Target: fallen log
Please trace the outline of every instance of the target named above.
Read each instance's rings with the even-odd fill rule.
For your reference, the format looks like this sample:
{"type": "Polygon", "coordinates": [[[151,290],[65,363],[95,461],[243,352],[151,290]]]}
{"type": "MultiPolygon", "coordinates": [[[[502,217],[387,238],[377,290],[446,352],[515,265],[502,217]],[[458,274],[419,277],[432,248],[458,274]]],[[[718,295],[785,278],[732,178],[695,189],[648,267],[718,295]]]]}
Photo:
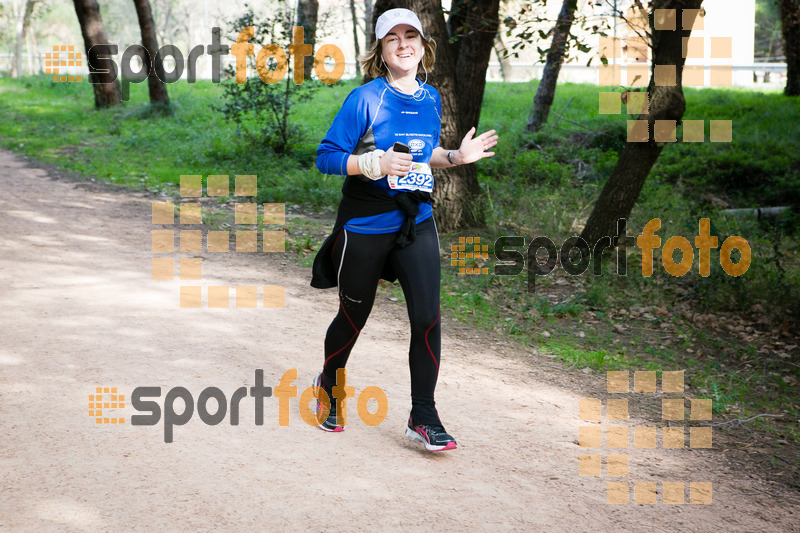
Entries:
{"type": "Polygon", "coordinates": [[[752,216],[758,219],[767,218],[774,218],[778,216],[782,213],[791,209],[791,206],[781,206],[777,207],[747,208],[741,208],[725,209],[720,212],[737,216],[752,216]]]}

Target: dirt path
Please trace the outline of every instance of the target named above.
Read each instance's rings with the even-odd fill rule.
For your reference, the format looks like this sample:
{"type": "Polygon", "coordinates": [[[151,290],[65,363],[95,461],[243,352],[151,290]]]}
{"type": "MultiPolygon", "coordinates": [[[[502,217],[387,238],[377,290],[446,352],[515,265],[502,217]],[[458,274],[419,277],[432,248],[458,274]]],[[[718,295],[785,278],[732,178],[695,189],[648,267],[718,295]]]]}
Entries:
{"type": "Polygon", "coordinates": [[[351,357],[348,381],[359,391],[370,384],[381,387],[388,397],[389,413],[384,423],[371,428],[359,420],[352,400],[347,432],[329,435],[301,422],[297,398],[291,400],[289,427],[278,425],[278,399],[266,398],[263,425],[255,426],[252,397],[240,402],[240,425],[205,425],[196,413],[188,424],[175,428],[173,444],[163,443],[164,426],[131,426],[132,405],[107,413],[128,418],[125,425],[98,425],[87,415],[88,397],[99,386],[114,386],[127,396],[138,386],[162,386],[162,399],[171,388],[185,385],[196,399],[204,387],[217,386],[229,399],[236,388],[254,386],[254,370],[263,368],[266,384],[274,387],[284,371],[296,367],[300,392],[320,369],[322,338],[336,307],[335,292],[310,289],[309,273],[277,255],[203,254],[203,284],[286,286],[286,306],[281,309],[178,309],[178,281],[151,281],[150,198],[143,195],[88,188],[54,177],[9,153],[0,151],[0,415],[3,444],[0,449],[0,529],[97,531],[120,530],[362,530],[391,529],[574,531],[789,531],[798,526],[797,500],[768,494],[760,481],[728,467],[717,453],[700,450],[630,450],[629,476],[620,478],[578,476],[578,455],[593,452],[578,447],[578,402],[589,378],[576,375],[576,391],[547,379],[555,370],[533,364],[529,353],[445,321],[443,361],[437,400],[446,425],[459,441],[459,451],[431,455],[404,437],[403,428],[409,410],[406,319],[402,307],[384,300],[379,302],[351,357]],[[606,480],[658,482],[658,505],[607,505],[606,480]],[[661,481],[711,481],[714,487],[712,505],[661,504],[661,481]]]}

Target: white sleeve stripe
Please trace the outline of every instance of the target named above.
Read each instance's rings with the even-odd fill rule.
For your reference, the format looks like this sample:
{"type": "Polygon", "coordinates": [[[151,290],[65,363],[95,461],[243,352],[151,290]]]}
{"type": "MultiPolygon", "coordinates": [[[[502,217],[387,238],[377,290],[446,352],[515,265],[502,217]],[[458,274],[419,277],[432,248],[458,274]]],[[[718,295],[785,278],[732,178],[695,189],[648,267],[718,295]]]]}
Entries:
{"type": "Polygon", "coordinates": [[[389,88],[384,88],[383,92],[382,92],[379,100],[378,105],[375,111],[372,122],[369,127],[370,129],[372,128],[377,117],[381,106],[382,106],[383,101],[385,93],[388,89],[389,88]]]}
{"type": "Polygon", "coordinates": [[[440,116],[437,108],[435,99],[433,97],[427,89],[423,89],[428,97],[432,100],[434,109],[437,115],[437,117],[441,122],[441,116],[440,116]]]}

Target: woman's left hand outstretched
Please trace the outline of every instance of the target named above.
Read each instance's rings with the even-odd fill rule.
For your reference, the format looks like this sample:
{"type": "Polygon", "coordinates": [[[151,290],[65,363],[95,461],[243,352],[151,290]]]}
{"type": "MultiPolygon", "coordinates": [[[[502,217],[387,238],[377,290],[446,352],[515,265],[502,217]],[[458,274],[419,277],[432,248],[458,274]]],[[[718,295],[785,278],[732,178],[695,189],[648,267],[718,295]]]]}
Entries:
{"type": "Polygon", "coordinates": [[[473,138],[476,128],[472,127],[464,137],[458,150],[458,154],[460,158],[459,164],[467,164],[475,162],[486,157],[490,157],[496,154],[492,151],[487,151],[496,145],[498,141],[498,137],[494,129],[488,131],[478,136],[473,138]]]}

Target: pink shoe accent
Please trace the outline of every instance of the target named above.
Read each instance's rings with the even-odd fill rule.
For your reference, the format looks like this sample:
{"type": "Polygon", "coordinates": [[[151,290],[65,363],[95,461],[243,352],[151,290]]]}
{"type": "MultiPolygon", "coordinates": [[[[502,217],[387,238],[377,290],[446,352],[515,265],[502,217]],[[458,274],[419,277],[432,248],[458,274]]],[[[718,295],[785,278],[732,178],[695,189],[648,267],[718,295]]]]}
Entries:
{"type": "Polygon", "coordinates": [[[436,450],[431,450],[429,451],[435,452],[451,450],[457,449],[457,446],[455,442],[450,442],[444,447],[440,449],[436,450]]]}
{"type": "Polygon", "coordinates": [[[336,426],[336,428],[332,430],[329,430],[324,428],[320,425],[319,424],[318,429],[319,429],[326,432],[343,432],[345,428],[340,426],[336,426]]]}

